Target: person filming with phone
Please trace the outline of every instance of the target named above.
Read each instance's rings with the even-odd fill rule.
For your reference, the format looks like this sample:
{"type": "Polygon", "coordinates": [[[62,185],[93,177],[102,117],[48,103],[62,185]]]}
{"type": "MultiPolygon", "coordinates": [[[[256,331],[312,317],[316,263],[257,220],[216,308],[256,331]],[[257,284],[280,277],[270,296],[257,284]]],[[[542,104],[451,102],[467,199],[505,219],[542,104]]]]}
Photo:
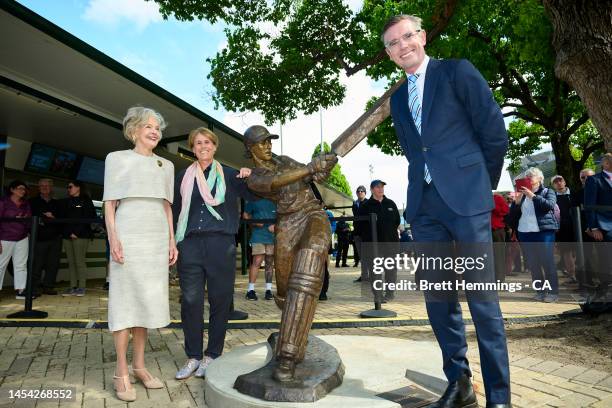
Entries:
{"type": "Polygon", "coordinates": [[[536,293],[533,299],[549,303],[558,301],[558,280],[554,258],[555,231],[559,229],[559,223],[555,215],[556,201],[556,195],[554,189],[544,187],[542,183],[544,178],[542,171],[538,168],[532,167],[525,172],[524,178],[516,180],[516,193],[510,209],[509,217],[512,223],[512,228],[517,230],[518,239],[525,257],[526,264],[532,275],[532,283],[536,293]]]}

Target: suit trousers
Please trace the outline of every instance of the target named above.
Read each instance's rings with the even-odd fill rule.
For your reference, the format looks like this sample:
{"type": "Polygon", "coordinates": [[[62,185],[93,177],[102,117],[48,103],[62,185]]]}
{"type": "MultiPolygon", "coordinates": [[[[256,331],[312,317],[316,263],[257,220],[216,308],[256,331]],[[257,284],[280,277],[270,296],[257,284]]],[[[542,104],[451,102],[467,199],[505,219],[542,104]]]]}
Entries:
{"type": "Polygon", "coordinates": [[[233,235],[216,233],[189,234],[178,246],[179,254],[177,265],[182,298],[181,303],[181,316],[185,342],[185,351],[188,358],[201,360],[204,355],[216,358],[222,354],[226,332],[226,327],[233,297],[236,267],[236,252],[235,239],[233,235]],[[210,310],[207,348],[203,354],[204,302],[204,291],[206,285],[210,310]]]}
{"type": "MultiPolygon", "coordinates": [[[[509,363],[503,318],[496,293],[488,293],[486,297],[479,297],[466,290],[466,296],[473,322],[476,328],[484,386],[487,402],[492,403],[508,403],[510,399],[510,384],[509,363]]],[[[445,203],[433,182],[424,186],[422,201],[416,215],[410,224],[416,243],[425,242],[486,243],[491,243],[490,212],[469,216],[459,216],[445,203]]],[[[457,293],[453,290],[446,292],[443,299],[436,299],[436,294],[425,290],[426,306],[429,320],[442,352],[443,360],[443,369],[449,382],[457,381],[464,373],[471,375],[468,361],[466,357],[467,347],[464,323],[457,293]]],[[[494,276],[493,266],[489,266],[491,281],[494,276]]]]}
{"type": "Polygon", "coordinates": [[[612,240],[612,230],[607,230],[609,231],[602,230],[603,237],[603,241],[595,244],[597,249],[599,261],[598,276],[599,274],[600,288],[603,290],[612,290],[612,252],[610,248],[612,240]]]}
{"type": "Polygon", "coordinates": [[[62,245],[62,241],[60,237],[54,239],[36,242],[34,250],[33,276],[32,279],[35,290],[39,285],[45,288],[53,288],[55,285],[60,262],[62,245]],[[43,269],[44,271],[44,279],[43,276],[43,269]]]}

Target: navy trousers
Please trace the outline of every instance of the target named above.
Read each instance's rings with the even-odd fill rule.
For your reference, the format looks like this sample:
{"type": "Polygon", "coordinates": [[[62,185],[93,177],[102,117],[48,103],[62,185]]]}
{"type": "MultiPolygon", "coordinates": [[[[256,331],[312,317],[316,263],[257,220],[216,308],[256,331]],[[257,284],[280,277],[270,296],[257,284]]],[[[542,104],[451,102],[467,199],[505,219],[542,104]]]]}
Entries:
{"type": "MultiPolygon", "coordinates": [[[[487,401],[491,403],[510,403],[510,384],[509,363],[504,325],[497,294],[488,292],[486,296],[479,296],[466,290],[466,297],[477,335],[481,366],[487,401]]],[[[472,216],[460,216],[447,206],[432,183],[425,186],[420,207],[411,225],[413,236],[416,242],[451,242],[468,244],[473,243],[492,243],[492,238],[489,212],[472,216]]],[[[440,298],[438,294],[425,291],[426,306],[429,320],[442,352],[444,372],[449,382],[455,381],[465,373],[471,376],[468,360],[466,359],[467,346],[464,323],[457,293],[453,291],[447,292],[440,298]]],[[[490,281],[494,280],[494,269],[493,262],[487,262],[491,277],[490,281]]],[[[428,276],[440,278],[441,274],[432,273],[428,276]]],[[[486,252],[492,254],[492,246],[488,245],[491,249],[486,252]]],[[[423,279],[427,271],[419,275],[423,279]]],[[[466,281],[469,273],[465,273],[466,281]]]]}
{"type": "Polygon", "coordinates": [[[223,350],[227,323],[229,316],[235,281],[236,257],[235,236],[226,234],[203,233],[190,235],[178,244],[179,254],[177,265],[182,298],[181,305],[181,316],[185,342],[185,350],[187,357],[200,360],[203,358],[203,331],[204,289],[206,284],[210,311],[207,348],[204,354],[213,358],[220,356],[223,350]]]}

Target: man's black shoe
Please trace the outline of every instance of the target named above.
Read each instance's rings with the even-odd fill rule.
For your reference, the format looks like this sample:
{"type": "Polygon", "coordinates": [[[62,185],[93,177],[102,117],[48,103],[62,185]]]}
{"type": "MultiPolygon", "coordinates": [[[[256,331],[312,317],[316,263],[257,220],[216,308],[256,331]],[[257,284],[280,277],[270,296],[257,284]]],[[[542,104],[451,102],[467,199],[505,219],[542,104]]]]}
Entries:
{"type": "Polygon", "coordinates": [[[103,288],[106,291],[110,290],[109,289],[109,282],[105,282],[103,288]]]}
{"type": "Polygon", "coordinates": [[[362,282],[362,278],[360,277],[356,279],[352,282],[358,283],[361,282],[362,282]]]}
{"type": "Polygon", "coordinates": [[[487,401],[486,406],[486,408],[512,408],[512,405],[509,403],[500,404],[494,403],[488,403],[487,401]]]}
{"type": "Polygon", "coordinates": [[[57,295],[58,293],[57,291],[51,288],[43,288],[42,291],[43,294],[48,295],[57,295]]]}
{"type": "Polygon", "coordinates": [[[349,265],[347,264],[342,264],[341,267],[349,267],[349,265]]]}
{"type": "Polygon", "coordinates": [[[340,268],[340,265],[338,264],[337,263],[335,267],[337,268],[340,268]]]}
{"type": "Polygon", "coordinates": [[[258,299],[255,291],[253,290],[249,290],[251,291],[247,291],[246,295],[246,299],[252,301],[257,301],[258,299]]]}
{"type": "Polygon", "coordinates": [[[354,267],[358,267],[358,265],[360,264],[356,263],[352,266],[354,267]]]}
{"type": "Polygon", "coordinates": [[[450,383],[441,398],[436,402],[428,406],[428,408],[477,408],[478,406],[477,400],[472,385],[470,378],[467,374],[463,374],[457,381],[450,383]]]}
{"type": "Polygon", "coordinates": [[[321,293],[319,297],[319,300],[322,301],[327,301],[328,299],[327,295],[325,293],[321,293]]]}
{"type": "Polygon", "coordinates": [[[271,300],[273,299],[273,295],[271,291],[272,290],[266,290],[265,293],[265,300],[271,300]]]}

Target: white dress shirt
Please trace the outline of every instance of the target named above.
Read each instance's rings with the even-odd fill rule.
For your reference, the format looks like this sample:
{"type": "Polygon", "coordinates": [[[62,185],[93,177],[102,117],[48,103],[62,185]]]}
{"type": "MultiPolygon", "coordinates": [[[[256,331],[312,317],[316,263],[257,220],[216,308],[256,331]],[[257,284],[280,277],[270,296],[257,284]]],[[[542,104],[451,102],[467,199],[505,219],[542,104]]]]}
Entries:
{"type": "MultiPolygon", "coordinates": [[[[426,54],[425,57],[421,64],[414,74],[419,74],[416,83],[417,90],[421,106],[423,106],[424,86],[427,66],[430,59],[426,54]]],[[[406,73],[407,76],[411,74],[406,73]]]]}

